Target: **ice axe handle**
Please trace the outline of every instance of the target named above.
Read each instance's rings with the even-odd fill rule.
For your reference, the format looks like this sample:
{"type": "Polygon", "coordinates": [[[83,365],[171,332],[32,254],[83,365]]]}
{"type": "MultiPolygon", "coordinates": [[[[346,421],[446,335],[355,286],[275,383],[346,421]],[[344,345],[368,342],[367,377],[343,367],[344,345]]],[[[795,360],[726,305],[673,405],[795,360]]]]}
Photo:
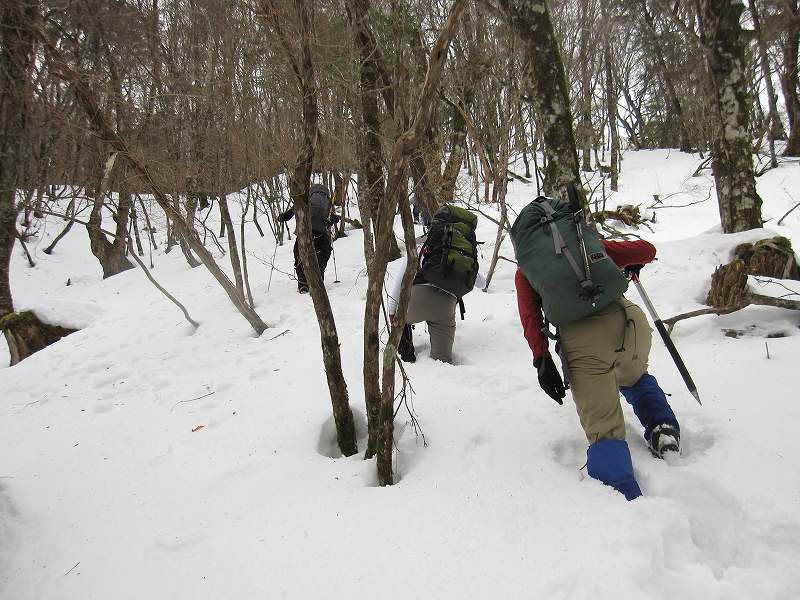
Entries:
{"type": "Polygon", "coordinates": [[[671,338],[639,280],[637,274],[632,274],[631,279],[634,283],[652,318],[655,326],[670,354],[688,389],[698,403],[702,405],[696,386],[671,338]]]}
{"type": "Polygon", "coordinates": [[[654,324],[660,335],[684,381],[688,389],[700,405],[702,405],[696,386],[683,361],[661,320],[656,320],[654,324]]]}

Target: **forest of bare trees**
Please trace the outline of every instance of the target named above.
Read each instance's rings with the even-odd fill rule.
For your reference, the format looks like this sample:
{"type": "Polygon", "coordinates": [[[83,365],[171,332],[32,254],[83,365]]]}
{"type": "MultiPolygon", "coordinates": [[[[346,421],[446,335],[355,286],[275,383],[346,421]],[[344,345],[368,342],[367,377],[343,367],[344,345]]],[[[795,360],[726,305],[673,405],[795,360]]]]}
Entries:
{"type": "MultiPolygon", "coordinates": [[[[395,354],[403,323],[395,322],[382,349],[381,294],[386,267],[402,245],[411,256],[416,252],[408,198],[412,192],[430,215],[442,203],[460,198],[474,204],[501,202],[508,176],[531,180],[540,192],[560,196],[568,183],[594,173],[614,191],[625,171],[624,150],[666,148],[699,154],[714,175],[723,231],[730,233],[762,226],[756,178],[786,158],[800,156],[800,109],[798,71],[800,20],[797,0],[465,0],[422,2],[411,0],[3,0],[0,30],[0,322],[15,361],[64,334],[14,310],[9,264],[15,242],[24,245],[46,218],[64,228],[85,227],[104,277],[147,265],[153,247],[182,253],[190,267],[208,269],[257,336],[268,328],[270,315],[257,313],[248,279],[246,235],[274,236],[277,243],[290,234],[276,216],[291,205],[297,210],[301,260],[309,276],[340,448],[346,456],[357,452],[348,388],[342,370],[335,319],[309,240],[310,225],[306,197],[313,176],[328,183],[344,219],[351,199],[358,207],[368,282],[364,314],[363,390],[370,432],[366,457],[378,456],[380,483],[392,483],[391,444],[395,397],[395,354]],[[456,177],[462,169],[475,179],[473,189],[459,189],[456,177]],[[211,230],[205,223],[211,210],[220,215],[222,230],[211,230]],[[392,226],[399,211],[405,236],[396,239],[392,226]],[[523,173],[509,167],[511,157],[526,166],[523,173]]],[[[406,302],[413,274],[409,269],[400,303],[406,302]]],[[[509,224],[503,212],[497,238],[509,224]]],[[[58,252],[58,237],[44,252],[58,252]]]]}

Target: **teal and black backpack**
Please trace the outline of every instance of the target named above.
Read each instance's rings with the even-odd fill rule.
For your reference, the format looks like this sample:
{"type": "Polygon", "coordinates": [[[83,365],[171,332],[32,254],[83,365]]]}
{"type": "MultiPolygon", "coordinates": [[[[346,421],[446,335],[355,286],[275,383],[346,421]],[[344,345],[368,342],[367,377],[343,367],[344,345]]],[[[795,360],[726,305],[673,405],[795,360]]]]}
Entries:
{"type": "Polygon", "coordinates": [[[477,243],[475,233],[477,222],[477,215],[459,207],[444,205],[434,216],[430,224],[426,240],[420,250],[419,257],[420,263],[415,283],[429,283],[452,294],[459,299],[473,289],[478,271],[478,262],[477,243]]]}
{"type": "Polygon", "coordinates": [[[557,326],[572,322],[597,311],[619,298],[627,290],[628,282],[620,269],[607,254],[599,234],[578,218],[568,203],[541,195],[523,209],[512,226],[511,235],[519,268],[542,299],[542,309],[547,320],[557,326]]]}

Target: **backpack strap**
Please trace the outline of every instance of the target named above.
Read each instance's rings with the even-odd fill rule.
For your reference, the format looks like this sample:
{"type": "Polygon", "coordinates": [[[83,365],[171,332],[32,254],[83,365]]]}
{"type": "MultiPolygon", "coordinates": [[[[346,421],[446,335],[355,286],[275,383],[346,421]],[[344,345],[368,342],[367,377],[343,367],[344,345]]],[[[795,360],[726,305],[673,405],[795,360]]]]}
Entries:
{"type": "Polygon", "coordinates": [[[460,312],[461,320],[463,321],[464,320],[465,312],[465,307],[463,302],[463,298],[458,298],[458,305],[460,312]]]}
{"type": "MultiPolygon", "coordinates": [[[[582,288],[586,289],[586,284],[593,288],[594,286],[591,280],[591,275],[587,267],[585,274],[580,268],[577,262],[567,246],[554,219],[555,211],[549,203],[544,197],[540,203],[547,217],[542,222],[548,226],[554,242],[555,252],[558,256],[563,254],[566,257],[582,288]]],[[[580,223],[576,225],[580,228],[580,223]]],[[[582,244],[582,236],[580,240],[582,244]]]]}
{"type": "Polygon", "coordinates": [[[550,323],[545,315],[543,326],[541,330],[548,338],[555,341],[555,353],[559,356],[562,367],[563,381],[565,390],[570,389],[571,377],[571,373],[565,350],[563,346],[562,339],[558,327],[556,327],[555,335],[550,329],[550,323]]]}

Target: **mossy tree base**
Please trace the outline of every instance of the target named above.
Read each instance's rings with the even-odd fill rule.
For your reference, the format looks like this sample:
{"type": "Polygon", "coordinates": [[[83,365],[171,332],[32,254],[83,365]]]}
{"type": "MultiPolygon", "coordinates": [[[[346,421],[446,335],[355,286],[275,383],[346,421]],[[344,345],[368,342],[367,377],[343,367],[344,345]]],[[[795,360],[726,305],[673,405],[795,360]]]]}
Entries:
{"type": "Polygon", "coordinates": [[[745,261],[749,275],[770,277],[772,278],[800,280],[800,274],[791,242],[788,238],[781,236],[760,240],[753,244],[747,243],[738,245],[734,252],[736,258],[745,261]]]}
{"type": "Polygon", "coordinates": [[[736,259],[729,264],[719,266],[712,276],[711,286],[706,300],[706,304],[715,308],[743,307],[748,303],[746,299],[748,294],[747,286],[748,276],[748,267],[742,259],[736,259]]]}
{"type": "Polygon", "coordinates": [[[11,357],[10,363],[11,367],[36,352],[59,340],[63,337],[75,332],[77,330],[44,323],[31,311],[9,313],[0,319],[0,327],[7,341],[11,357]]]}

